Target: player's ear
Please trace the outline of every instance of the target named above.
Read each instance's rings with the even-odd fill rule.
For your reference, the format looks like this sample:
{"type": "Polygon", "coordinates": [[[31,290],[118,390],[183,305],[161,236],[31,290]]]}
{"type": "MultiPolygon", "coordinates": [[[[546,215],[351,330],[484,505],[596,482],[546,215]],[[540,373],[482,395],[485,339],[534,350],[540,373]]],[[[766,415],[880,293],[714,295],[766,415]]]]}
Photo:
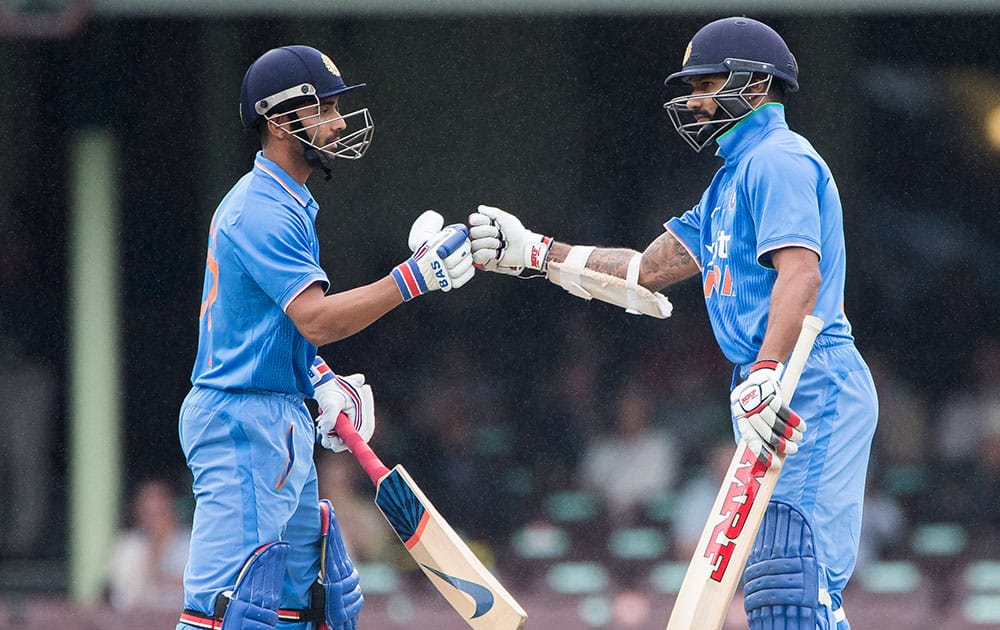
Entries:
{"type": "Polygon", "coordinates": [[[288,135],[287,131],[280,126],[281,122],[280,120],[284,116],[275,116],[275,117],[265,120],[264,123],[262,135],[262,146],[266,140],[271,138],[278,139],[286,137],[288,135]]]}

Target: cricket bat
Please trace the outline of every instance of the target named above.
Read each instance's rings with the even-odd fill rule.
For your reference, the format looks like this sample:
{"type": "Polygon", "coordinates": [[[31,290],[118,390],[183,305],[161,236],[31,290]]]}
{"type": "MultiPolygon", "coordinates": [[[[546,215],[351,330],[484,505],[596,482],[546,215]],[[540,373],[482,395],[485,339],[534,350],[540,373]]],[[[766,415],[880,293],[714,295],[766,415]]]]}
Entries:
{"type": "Polygon", "coordinates": [[[430,581],[471,628],[479,630],[511,630],[523,628],[527,618],[526,612],[473,553],[427,498],[401,464],[389,470],[357,432],[345,414],[340,413],[335,429],[376,486],[375,503],[406,548],[430,581]]]}
{"type": "MultiPolygon", "coordinates": [[[[780,473],[780,468],[764,467],[747,445],[741,438],[679,591],[666,630],[719,630],[723,624],[780,473]]],[[[801,331],[780,381],[783,397],[790,402],[816,337],[823,328],[823,321],[810,315],[805,317],[801,331]]]]}

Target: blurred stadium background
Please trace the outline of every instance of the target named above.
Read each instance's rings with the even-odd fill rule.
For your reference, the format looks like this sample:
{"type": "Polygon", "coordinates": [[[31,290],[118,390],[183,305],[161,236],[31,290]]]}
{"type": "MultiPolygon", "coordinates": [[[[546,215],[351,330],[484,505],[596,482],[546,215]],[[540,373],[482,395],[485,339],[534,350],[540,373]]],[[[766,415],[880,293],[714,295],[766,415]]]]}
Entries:
{"type": "MultiPolygon", "coordinates": [[[[368,82],[350,104],[372,109],[376,140],[363,161],[338,165],[330,184],[314,177],[324,264],[337,291],[375,280],[405,256],[408,225],[426,207],[459,222],[479,202],[512,209],[533,229],[576,242],[643,246],[658,234],[662,222],[692,205],[718,164],[710,152],[696,156],[677,138],[660,106],[670,96],[661,80],[679,64],[689,37],[706,21],[738,12],[763,20],[783,34],[801,64],[801,90],[788,102],[788,120],[829,160],[842,192],[849,249],[847,311],[879,386],[882,411],[873,457],[862,560],[845,602],[855,628],[1000,628],[1000,338],[998,334],[1000,166],[1000,2],[981,0],[792,1],[650,0],[242,0],[4,0],[0,7],[0,427],[0,628],[171,628],[177,609],[117,605],[106,575],[122,532],[139,525],[132,500],[146,479],[166,480],[180,524],[190,516],[190,482],[176,438],[176,419],[194,357],[206,229],[219,198],[248,169],[256,148],[238,124],[238,90],[246,65],[271,46],[313,44],[334,58],[349,82],[368,82]]],[[[713,487],[709,452],[730,439],[726,405],[730,370],[712,340],[696,283],[671,291],[675,315],[664,322],[635,318],[604,304],[584,303],[548,285],[483,274],[456,295],[425,297],[322,353],[338,373],[365,372],[375,388],[379,423],[373,442],[385,460],[404,462],[440,509],[493,566],[529,612],[529,627],[661,628],[686,564],[684,518],[701,524],[697,487],[713,487]],[[655,476],[653,487],[601,488],[607,472],[593,465],[602,446],[626,454],[654,443],[670,454],[670,464],[654,474],[619,457],[613,476],[629,481],[655,476]],[[639,445],[613,439],[637,415],[639,445]]],[[[462,626],[398,551],[360,518],[354,534],[368,596],[365,627],[449,628],[462,626]]],[[[370,489],[350,465],[320,453],[336,505],[369,506],[370,489]]]]}

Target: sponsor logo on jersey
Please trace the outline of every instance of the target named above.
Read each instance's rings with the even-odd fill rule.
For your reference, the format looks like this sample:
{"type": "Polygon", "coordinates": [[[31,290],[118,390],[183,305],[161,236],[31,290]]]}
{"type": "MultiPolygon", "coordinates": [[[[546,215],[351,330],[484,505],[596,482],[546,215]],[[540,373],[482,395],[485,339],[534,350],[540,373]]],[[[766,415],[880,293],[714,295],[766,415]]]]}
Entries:
{"type": "MultiPolygon", "coordinates": [[[[704,275],[704,297],[709,298],[716,293],[723,296],[733,296],[733,280],[729,264],[719,262],[728,259],[728,247],[732,236],[721,229],[713,242],[705,247],[711,255],[711,259],[706,267],[704,275]]],[[[735,192],[733,198],[735,202],[735,192]]]]}

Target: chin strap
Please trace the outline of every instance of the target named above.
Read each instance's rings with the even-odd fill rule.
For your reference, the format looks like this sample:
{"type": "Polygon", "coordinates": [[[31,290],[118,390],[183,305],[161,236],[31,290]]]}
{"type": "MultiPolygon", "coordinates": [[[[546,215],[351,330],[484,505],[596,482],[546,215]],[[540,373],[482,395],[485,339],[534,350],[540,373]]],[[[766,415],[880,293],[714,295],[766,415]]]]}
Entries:
{"type": "Polygon", "coordinates": [[[321,151],[307,144],[296,134],[296,138],[302,142],[304,149],[303,156],[307,163],[315,168],[321,169],[325,175],[325,181],[331,181],[332,177],[329,158],[323,155],[321,151]]]}

